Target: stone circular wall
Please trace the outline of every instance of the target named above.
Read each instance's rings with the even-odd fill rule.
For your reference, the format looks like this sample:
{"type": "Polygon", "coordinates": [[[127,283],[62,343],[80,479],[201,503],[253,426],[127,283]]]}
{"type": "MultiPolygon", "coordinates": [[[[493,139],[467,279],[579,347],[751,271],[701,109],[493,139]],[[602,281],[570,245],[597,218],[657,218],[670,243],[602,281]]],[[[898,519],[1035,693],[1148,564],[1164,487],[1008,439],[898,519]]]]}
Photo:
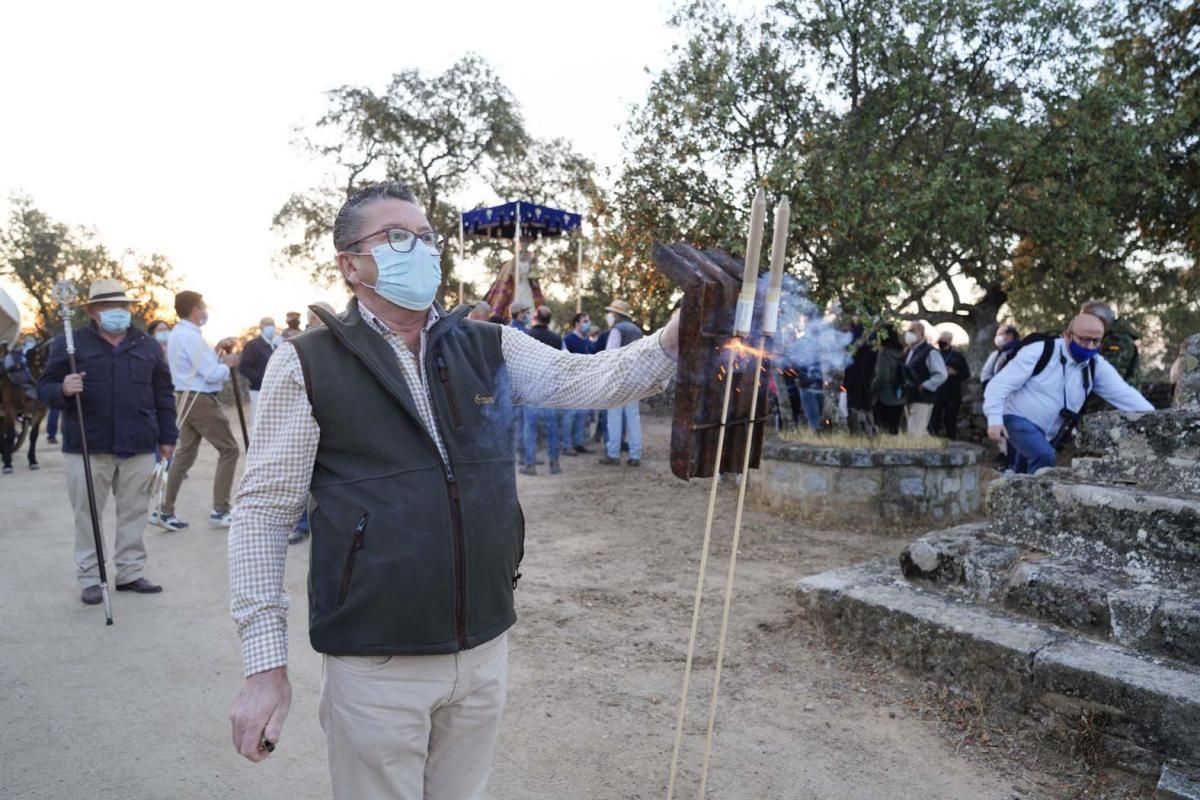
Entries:
{"type": "Polygon", "coordinates": [[[760,469],[752,473],[748,493],[761,504],[773,509],[794,513],[811,522],[838,527],[876,526],[883,521],[894,527],[910,527],[932,523],[953,524],[980,511],[984,497],[980,483],[980,464],[983,448],[956,442],[939,449],[839,448],[792,442],[776,438],[765,442],[760,469]]]}

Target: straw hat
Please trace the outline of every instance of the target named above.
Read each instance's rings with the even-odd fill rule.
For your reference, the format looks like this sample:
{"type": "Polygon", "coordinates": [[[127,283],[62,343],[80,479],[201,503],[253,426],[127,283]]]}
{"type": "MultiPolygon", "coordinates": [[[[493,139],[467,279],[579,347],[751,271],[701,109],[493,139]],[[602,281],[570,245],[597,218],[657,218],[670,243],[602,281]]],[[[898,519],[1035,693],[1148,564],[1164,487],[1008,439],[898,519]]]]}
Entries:
{"type": "Polygon", "coordinates": [[[620,299],[614,299],[610,305],[605,308],[606,311],[632,318],[631,310],[632,311],[631,307],[628,302],[620,299]]]}
{"type": "Polygon", "coordinates": [[[97,303],[112,302],[135,303],[141,301],[136,298],[132,298],[127,295],[124,287],[120,281],[113,279],[100,279],[93,282],[89,288],[89,296],[87,302],[83,305],[89,305],[97,303]]]}

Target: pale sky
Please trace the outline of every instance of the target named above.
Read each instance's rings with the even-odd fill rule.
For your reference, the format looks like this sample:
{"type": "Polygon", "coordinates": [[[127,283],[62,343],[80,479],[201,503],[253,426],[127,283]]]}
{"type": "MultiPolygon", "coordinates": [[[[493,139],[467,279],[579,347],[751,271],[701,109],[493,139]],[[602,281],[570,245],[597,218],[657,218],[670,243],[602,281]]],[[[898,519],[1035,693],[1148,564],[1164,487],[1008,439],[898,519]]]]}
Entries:
{"type": "Polygon", "coordinates": [[[488,59],[520,103],[530,133],[538,138],[565,137],[602,165],[616,165],[622,152],[618,127],[650,84],[645,68],[660,69],[677,34],[666,25],[670,0],[609,0],[603,3],[512,4],[471,0],[441,3],[265,2],[45,2],[6,3],[0,33],[0,95],[5,107],[0,132],[0,196],[19,190],[32,194],[38,206],[62,222],[93,226],[113,252],[129,248],[166,254],[187,287],[204,293],[210,308],[209,338],[234,334],[272,314],[282,326],[284,313],[322,298],[341,306],[341,290],[318,289],[297,272],[277,274],[271,262],[282,241],[270,230],[271,217],[290,194],[318,184],[323,170],[291,145],[295,127],[315,120],[325,108],[324,91],[345,83],[382,89],[393,72],[413,66],[437,74],[469,51],[488,59]]]}

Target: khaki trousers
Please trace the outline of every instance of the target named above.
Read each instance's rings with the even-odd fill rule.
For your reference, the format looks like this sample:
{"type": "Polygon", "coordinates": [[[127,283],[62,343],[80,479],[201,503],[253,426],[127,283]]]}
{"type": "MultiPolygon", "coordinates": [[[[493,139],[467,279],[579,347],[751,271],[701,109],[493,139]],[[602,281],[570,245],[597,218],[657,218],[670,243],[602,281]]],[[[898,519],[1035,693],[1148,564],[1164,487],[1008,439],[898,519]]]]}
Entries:
{"type": "Polygon", "coordinates": [[[250,405],[250,413],[248,421],[248,427],[251,431],[254,426],[254,422],[256,418],[256,412],[259,390],[248,390],[250,405]]]}
{"type": "Polygon", "coordinates": [[[326,737],[334,800],[481,800],[487,781],[506,698],[507,680],[507,634],[476,648],[449,655],[385,657],[325,657],[320,719],[326,737]]]}
{"type": "Polygon", "coordinates": [[[918,436],[927,435],[934,405],[930,403],[911,403],[906,407],[907,423],[907,432],[911,435],[918,436]]]}
{"type": "MultiPolygon", "coordinates": [[[[201,440],[207,441],[215,447],[219,454],[213,488],[212,510],[222,513],[231,511],[230,499],[240,448],[233,434],[229,420],[216,396],[203,394],[198,397],[180,428],[179,444],[170,467],[162,508],[163,513],[174,515],[177,496],[181,486],[198,455],[201,440]]],[[[177,408],[184,409],[185,393],[176,393],[177,408]]]]}
{"type": "MultiPolygon", "coordinates": [[[[97,510],[101,525],[102,539],[104,512],[109,494],[115,495],[116,515],[115,547],[110,556],[116,568],[115,584],[125,584],[142,577],[147,556],[143,539],[148,513],[149,496],[144,488],[154,469],[154,454],[143,454],[121,459],[108,453],[94,453],[90,455],[97,510]]],[[[86,483],[83,455],[67,453],[64,457],[69,498],[74,512],[75,532],[74,555],[79,583],[84,588],[100,584],[86,483]]]]}

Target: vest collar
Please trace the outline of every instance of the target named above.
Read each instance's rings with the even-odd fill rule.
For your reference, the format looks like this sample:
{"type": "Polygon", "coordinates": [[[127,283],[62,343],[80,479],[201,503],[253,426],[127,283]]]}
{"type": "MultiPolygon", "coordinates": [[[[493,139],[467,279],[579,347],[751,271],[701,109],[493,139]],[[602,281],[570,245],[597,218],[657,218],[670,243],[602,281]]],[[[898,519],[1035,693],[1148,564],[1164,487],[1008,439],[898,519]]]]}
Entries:
{"type": "MultiPolygon", "coordinates": [[[[342,314],[336,315],[319,306],[309,306],[339,342],[358,357],[384,389],[417,421],[421,421],[414,399],[396,361],[396,355],[391,346],[363,317],[357,298],[352,298],[342,314]]],[[[428,357],[438,339],[461,322],[470,311],[470,307],[465,305],[448,314],[440,305],[434,304],[439,320],[427,330],[426,353],[428,357]]]]}

